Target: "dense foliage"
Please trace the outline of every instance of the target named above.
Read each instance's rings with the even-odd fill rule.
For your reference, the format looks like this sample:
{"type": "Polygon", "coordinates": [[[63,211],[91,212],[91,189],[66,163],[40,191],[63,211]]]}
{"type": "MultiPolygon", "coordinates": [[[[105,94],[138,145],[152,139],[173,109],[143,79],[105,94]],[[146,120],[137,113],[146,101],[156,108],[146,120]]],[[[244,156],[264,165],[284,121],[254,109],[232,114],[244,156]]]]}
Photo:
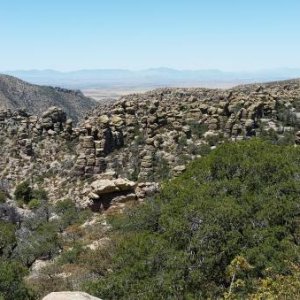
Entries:
{"type": "Polygon", "coordinates": [[[184,175],[165,184],[159,196],[149,200],[143,205],[114,221],[114,234],[118,237],[112,264],[112,270],[100,279],[91,282],[85,286],[88,291],[104,299],[172,299],[243,298],[254,297],[263,291],[262,280],[275,283],[282,277],[294,287],[299,296],[299,285],[292,281],[299,276],[291,269],[291,265],[300,266],[300,205],[299,201],[300,183],[300,149],[292,146],[278,146],[255,139],[250,141],[224,144],[204,158],[192,162],[184,175]]]}
{"type": "MultiPolygon", "coordinates": [[[[70,226],[74,226],[74,224],[82,224],[90,214],[87,212],[79,211],[71,200],[67,199],[59,202],[55,205],[51,205],[48,201],[47,193],[43,190],[39,189],[32,189],[30,185],[26,181],[17,186],[15,195],[15,199],[19,202],[25,203],[25,198],[28,207],[32,209],[31,214],[25,217],[20,216],[14,207],[4,203],[0,204],[0,210],[3,220],[0,220],[0,300],[15,300],[38,299],[39,296],[45,296],[40,294],[41,289],[26,283],[24,277],[29,274],[29,269],[37,259],[50,260],[59,254],[68,242],[68,236],[61,234],[70,226]],[[32,207],[28,204],[32,203],[32,207]]],[[[54,291],[55,287],[52,284],[46,292],[54,291]]]]}
{"type": "MultiPolygon", "coordinates": [[[[0,222],[0,299],[39,299],[52,291],[83,289],[103,299],[299,299],[300,291],[300,205],[299,201],[300,183],[300,147],[275,145],[273,139],[266,142],[254,139],[249,141],[223,144],[203,157],[191,163],[184,174],[173,180],[165,182],[159,195],[117,217],[111,219],[112,229],[109,233],[103,229],[101,215],[98,223],[85,222],[92,217],[90,211],[80,211],[70,199],[50,204],[45,190],[33,189],[26,180],[16,188],[15,199],[22,206],[31,209],[31,213],[25,218],[21,216],[4,202],[0,204],[0,213],[4,216],[0,222]],[[28,274],[28,270],[37,259],[49,261],[37,277],[23,278],[28,274]],[[100,241],[99,248],[94,241],[100,241]],[[69,274],[66,278],[60,274],[69,274]]],[[[162,174],[168,171],[160,161],[162,174]]]]}

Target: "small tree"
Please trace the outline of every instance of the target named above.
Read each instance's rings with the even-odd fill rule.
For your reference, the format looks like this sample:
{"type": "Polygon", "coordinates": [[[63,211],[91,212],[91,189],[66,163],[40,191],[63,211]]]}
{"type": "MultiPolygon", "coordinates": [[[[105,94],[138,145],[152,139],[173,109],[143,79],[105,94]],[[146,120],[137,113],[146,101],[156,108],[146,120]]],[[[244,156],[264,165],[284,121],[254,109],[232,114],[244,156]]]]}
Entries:
{"type": "Polygon", "coordinates": [[[0,255],[3,257],[5,257],[10,254],[10,253],[12,249],[15,245],[16,244],[15,231],[15,226],[12,224],[7,222],[1,221],[0,222],[0,255]]]}
{"type": "Polygon", "coordinates": [[[0,203],[5,203],[6,201],[6,196],[5,191],[4,193],[1,189],[0,191],[0,203]]]}
{"type": "Polygon", "coordinates": [[[25,276],[27,272],[25,268],[19,263],[15,261],[6,261],[0,260],[0,299],[11,300],[24,300],[35,299],[30,294],[23,281],[23,277],[25,276]]]}
{"type": "Polygon", "coordinates": [[[32,189],[28,181],[25,181],[17,185],[15,192],[14,191],[15,198],[17,201],[26,203],[26,204],[31,200],[32,194],[32,189]]]}

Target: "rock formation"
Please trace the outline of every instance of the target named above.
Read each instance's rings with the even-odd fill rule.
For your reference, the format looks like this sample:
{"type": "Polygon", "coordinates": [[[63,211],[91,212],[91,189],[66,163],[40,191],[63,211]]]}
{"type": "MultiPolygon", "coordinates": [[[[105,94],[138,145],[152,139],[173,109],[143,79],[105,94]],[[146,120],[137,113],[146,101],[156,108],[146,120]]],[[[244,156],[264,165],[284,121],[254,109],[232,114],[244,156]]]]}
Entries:
{"type": "Polygon", "coordinates": [[[8,191],[12,192],[17,183],[28,178],[33,185],[40,185],[48,191],[51,201],[70,198],[80,206],[91,206],[93,210],[102,211],[115,206],[123,207],[124,202],[141,201],[158,190],[158,182],[184,172],[187,163],[215,148],[217,144],[227,140],[237,141],[257,136],[267,136],[283,142],[288,140],[300,145],[300,84],[298,80],[260,85],[252,85],[240,86],[229,90],[207,89],[161,89],[142,94],[136,94],[123,97],[116,102],[96,107],[76,128],[61,108],[51,107],[39,116],[32,115],[22,110],[17,111],[7,110],[0,111],[0,139],[1,143],[0,180],[7,183],[8,191]]]}

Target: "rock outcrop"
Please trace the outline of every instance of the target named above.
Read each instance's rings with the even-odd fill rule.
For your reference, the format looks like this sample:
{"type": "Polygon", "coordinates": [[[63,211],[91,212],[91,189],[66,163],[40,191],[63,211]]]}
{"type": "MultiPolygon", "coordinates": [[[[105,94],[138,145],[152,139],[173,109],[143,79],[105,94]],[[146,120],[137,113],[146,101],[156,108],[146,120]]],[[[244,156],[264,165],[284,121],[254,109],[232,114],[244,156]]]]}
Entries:
{"type": "Polygon", "coordinates": [[[99,179],[91,183],[92,190],[88,195],[88,199],[92,200],[91,207],[93,211],[99,211],[107,209],[116,203],[122,203],[131,201],[135,201],[137,198],[135,193],[135,189],[136,183],[128,180],[129,179],[116,178],[118,179],[99,179]]]}
{"type": "Polygon", "coordinates": [[[185,163],[201,155],[206,146],[213,147],[218,143],[229,139],[234,141],[267,134],[275,132],[280,140],[289,132],[294,132],[299,126],[300,115],[299,110],[299,81],[290,82],[243,86],[228,90],[196,89],[162,89],[138,95],[125,96],[111,106],[95,110],[90,115],[81,125],[81,134],[76,165],[76,174],[90,176],[112,169],[122,176],[128,178],[135,178],[141,181],[156,179],[165,175],[176,176],[185,169],[185,163]]]}

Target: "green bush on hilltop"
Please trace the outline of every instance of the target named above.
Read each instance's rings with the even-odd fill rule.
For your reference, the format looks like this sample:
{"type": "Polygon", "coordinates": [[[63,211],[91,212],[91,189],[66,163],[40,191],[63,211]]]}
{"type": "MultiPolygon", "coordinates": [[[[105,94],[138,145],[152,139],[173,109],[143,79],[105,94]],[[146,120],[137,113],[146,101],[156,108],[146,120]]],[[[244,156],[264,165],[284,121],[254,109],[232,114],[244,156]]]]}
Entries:
{"type": "Polygon", "coordinates": [[[279,275],[292,281],[296,277],[290,268],[291,264],[300,264],[300,208],[299,204],[300,182],[300,149],[288,146],[279,146],[254,139],[253,140],[222,145],[205,157],[191,163],[183,175],[165,184],[157,197],[113,220],[113,225],[118,237],[115,253],[112,257],[112,271],[106,276],[84,285],[88,292],[105,299],[215,299],[223,297],[230,299],[244,299],[261,292],[260,281],[268,278],[270,270],[277,276],[273,280],[276,284],[279,275]]]}
{"type": "Polygon", "coordinates": [[[6,193],[4,191],[0,190],[0,203],[5,203],[6,201],[6,193]]]}
{"type": "Polygon", "coordinates": [[[25,182],[22,182],[18,185],[17,186],[14,193],[15,197],[17,201],[27,203],[31,200],[32,194],[32,189],[28,181],[23,181],[25,182]]]}

